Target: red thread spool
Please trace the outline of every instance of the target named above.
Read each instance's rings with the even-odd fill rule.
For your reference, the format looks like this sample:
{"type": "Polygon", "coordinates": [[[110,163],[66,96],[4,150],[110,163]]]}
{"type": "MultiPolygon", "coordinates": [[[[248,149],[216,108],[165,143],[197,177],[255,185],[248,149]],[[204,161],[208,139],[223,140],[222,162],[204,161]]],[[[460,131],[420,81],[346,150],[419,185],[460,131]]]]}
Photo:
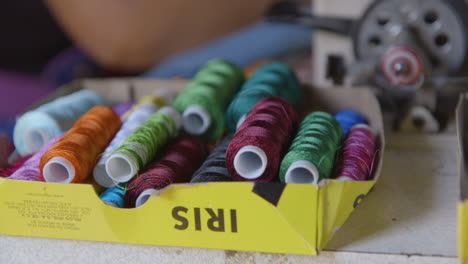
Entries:
{"type": "Polygon", "coordinates": [[[245,120],[234,136],[227,150],[226,157],[226,167],[236,180],[245,181],[257,181],[266,182],[270,181],[277,175],[281,159],[287,149],[297,127],[298,123],[298,117],[297,113],[291,104],[286,100],[280,97],[271,97],[260,100],[247,115],[245,120]]]}
{"type": "Polygon", "coordinates": [[[98,106],[93,108],[80,118],[70,130],[48,151],[44,155],[41,159],[40,166],[41,175],[47,182],[72,183],[85,182],[90,175],[96,163],[99,156],[104,150],[110,142],[115,134],[121,126],[121,119],[110,107],[98,106]]]}
{"type": "Polygon", "coordinates": [[[0,177],[8,177],[10,176],[20,168],[21,168],[26,161],[30,159],[32,155],[29,155],[24,157],[22,156],[18,157],[12,164],[5,168],[0,168],[0,177]]]}
{"type": "Polygon", "coordinates": [[[178,183],[189,182],[192,175],[201,165],[207,155],[207,147],[194,137],[186,136],[177,138],[175,142],[168,146],[164,154],[150,165],[146,171],[131,181],[127,188],[125,199],[126,207],[138,207],[144,204],[153,193],[173,183],[178,183]]]}

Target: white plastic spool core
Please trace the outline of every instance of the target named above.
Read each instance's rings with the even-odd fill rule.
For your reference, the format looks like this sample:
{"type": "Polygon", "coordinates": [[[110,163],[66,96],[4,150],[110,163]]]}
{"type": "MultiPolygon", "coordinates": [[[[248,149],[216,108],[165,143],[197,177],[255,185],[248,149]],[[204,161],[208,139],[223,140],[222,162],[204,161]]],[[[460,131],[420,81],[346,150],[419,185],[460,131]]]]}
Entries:
{"type": "Polygon", "coordinates": [[[343,181],[355,181],[355,180],[347,176],[340,176],[336,178],[336,180],[343,181]]]}
{"type": "Polygon", "coordinates": [[[107,202],[107,201],[104,203],[113,207],[119,208],[120,207],[115,204],[116,203],[111,202],[107,202]]]}
{"type": "Polygon", "coordinates": [[[54,157],[46,163],[43,169],[43,175],[46,182],[63,183],[70,183],[74,179],[75,175],[75,169],[72,163],[68,160],[62,157],[54,157]]]}
{"type": "Polygon", "coordinates": [[[110,188],[115,186],[116,184],[108,174],[107,174],[105,166],[105,162],[101,162],[96,165],[93,171],[93,176],[96,183],[105,188],[110,188]]]}
{"type": "Polygon", "coordinates": [[[300,160],[292,163],[289,167],[285,175],[285,183],[294,183],[313,184],[317,184],[319,180],[319,174],[318,170],[315,165],[308,161],[304,160],[300,160]]]}
{"type": "MultiPolygon", "coordinates": [[[[176,134],[176,132],[181,128],[182,124],[182,117],[180,113],[174,108],[170,106],[166,106],[161,108],[160,108],[158,112],[165,114],[171,117],[174,122],[175,126],[177,131],[172,131],[171,130],[171,134],[176,134]]],[[[172,126],[171,129],[172,130],[172,126]]]]}
{"type": "Polygon", "coordinates": [[[183,122],[184,130],[193,135],[201,135],[205,133],[209,128],[212,122],[211,117],[207,110],[203,106],[199,105],[191,105],[184,111],[182,116],[183,118],[183,122]]]}
{"type": "Polygon", "coordinates": [[[136,162],[132,161],[128,156],[119,153],[111,155],[107,160],[106,163],[106,171],[110,178],[119,183],[126,182],[133,178],[134,175],[136,175],[138,170],[136,162]]]}
{"type": "Polygon", "coordinates": [[[138,197],[135,202],[135,206],[138,207],[139,207],[146,203],[151,196],[158,191],[155,189],[149,189],[144,191],[138,196],[138,197]]]}
{"type": "Polygon", "coordinates": [[[247,145],[240,149],[236,154],[234,158],[234,167],[237,173],[242,177],[246,179],[256,179],[262,176],[266,168],[268,161],[268,159],[264,151],[258,147],[250,145],[247,145]]]}
{"type": "Polygon", "coordinates": [[[31,129],[26,132],[24,136],[24,141],[25,147],[29,153],[34,153],[40,150],[41,147],[46,144],[52,139],[50,135],[45,129],[39,128],[34,128],[36,129],[31,129]]]}
{"type": "Polygon", "coordinates": [[[238,130],[242,124],[243,124],[246,118],[246,115],[242,115],[238,121],[236,125],[236,130],[238,130]]]}

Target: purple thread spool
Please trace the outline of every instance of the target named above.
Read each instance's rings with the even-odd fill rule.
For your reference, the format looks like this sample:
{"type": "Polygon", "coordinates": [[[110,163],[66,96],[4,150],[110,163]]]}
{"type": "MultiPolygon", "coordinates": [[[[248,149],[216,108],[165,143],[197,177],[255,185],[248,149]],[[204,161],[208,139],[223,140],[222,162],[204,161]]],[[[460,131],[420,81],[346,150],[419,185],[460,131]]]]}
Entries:
{"type": "Polygon", "coordinates": [[[375,158],[376,136],[369,126],[362,124],[360,124],[353,127],[350,131],[344,142],[336,172],[337,180],[346,181],[362,181],[369,180],[372,173],[373,165],[375,158]]]}
{"type": "Polygon", "coordinates": [[[17,170],[9,177],[7,179],[19,180],[30,181],[44,181],[44,179],[41,175],[40,169],[39,167],[40,161],[42,157],[60,138],[60,136],[48,142],[46,145],[45,145],[36,153],[29,159],[17,170]]]}

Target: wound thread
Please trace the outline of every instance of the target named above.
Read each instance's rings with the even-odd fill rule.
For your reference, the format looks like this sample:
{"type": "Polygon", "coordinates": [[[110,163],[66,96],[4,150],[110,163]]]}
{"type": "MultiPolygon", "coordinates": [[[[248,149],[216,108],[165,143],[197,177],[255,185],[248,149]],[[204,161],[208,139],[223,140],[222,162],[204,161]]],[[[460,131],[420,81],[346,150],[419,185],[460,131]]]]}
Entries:
{"type": "Polygon", "coordinates": [[[41,173],[46,182],[71,183],[76,183],[85,182],[90,175],[100,154],[104,150],[120,127],[121,123],[120,118],[110,107],[98,106],[93,108],[80,118],[70,130],[54,145],[44,155],[41,159],[40,164],[41,173]]]}
{"type": "Polygon", "coordinates": [[[337,149],[339,148],[342,136],[342,129],[339,124],[331,114],[324,112],[313,112],[306,117],[302,122],[288,152],[282,160],[279,174],[281,182],[286,183],[300,183],[317,184],[320,179],[330,178],[334,165],[337,149]]]}
{"type": "Polygon", "coordinates": [[[0,168],[0,177],[5,178],[10,176],[21,167],[22,167],[24,163],[32,157],[32,155],[28,155],[30,156],[23,157],[21,156],[19,157],[13,162],[6,167],[2,168],[0,168]]]}
{"type": "Polygon", "coordinates": [[[256,103],[265,98],[275,96],[280,96],[287,99],[292,105],[297,105],[303,93],[303,89],[298,80],[294,72],[287,66],[278,62],[265,64],[255,71],[251,78],[246,81],[228,107],[226,111],[225,117],[227,124],[228,132],[234,133],[241,123],[240,121],[252,108],[256,103]]]}
{"type": "Polygon", "coordinates": [[[231,175],[226,167],[226,152],[233,135],[228,135],[218,144],[203,163],[199,169],[194,173],[190,182],[192,183],[211,182],[224,182],[233,180],[231,175]]]}
{"type": "Polygon", "coordinates": [[[348,109],[339,112],[335,114],[335,118],[341,126],[343,130],[343,136],[346,137],[352,127],[358,124],[368,124],[368,123],[365,117],[361,114],[353,110],[348,109]]]}
{"type": "Polygon", "coordinates": [[[156,94],[154,95],[150,95],[141,97],[135,105],[134,105],[127,111],[123,114],[122,119],[125,120],[135,111],[141,107],[143,105],[148,104],[152,104],[160,108],[164,106],[169,105],[170,101],[164,97],[156,94]]]}
{"type": "Polygon", "coordinates": [[[45,145],[37,152],[34,154],[19,167],[8,179],[18,180],[31,181],[44,181],[44,179],[41,175],[40,166],[40,162],[42,157],[61,137],[57,137],[50,141],[45,145]]]}
{"type": "Polygon", "coordinates": [[[298,116],[292,105],[286,99],[279,97],[269,97],[258,102],[247,115],[244,122],[234,136],[228,147],[226,155],[226,165],[229,172],[236,180],[247,181],[259,181],[266,182],[270,181],[277,175],[280,161],[289,144],[291,135],[293,135],[298,123],[298,116]]]}
{"type": "Polygon", "coordinates": [[[207,154],[206,146],[193,137],[187,136],[182,136],[169,145],[163,155],[149,166],[144,172],[129,183],[127,192],[125,196],[125,200],[127,207],[138,207],[144,204],[155,191],[166,187],[171,184],[176,183],[188,182],[195,171],[201,165],[207,154]]]}
{"type": "Polygon", "coordinates": [[[225,129],[224,112],[227,105],[230,100],[235,94],[243,82],[244,78],[242,70],[238,67],[228,62],[220,60],[212,60],[205,65],[196,75],[183,92],[178,96],[174,102],[174,107],[183,114],[183,125],[184,129],[187,133],[201,138],[206,141],[211,142],[215,141],[221,137],[225,129]]]}
{"type": "Polygon", "coordinates": [[[363,124],[352,127],[344,142],[343,147],[340,153],[339,161],[337,165],[336,174],[338,180],[349,181],[362,181],[369,180],[373,170],[373,166],[377,152],[376,149],[377,138],[374,132],[366,125],[363,124]]]}
{"type": "Polygon", "coordinates": [[[123,183],[110,188],[109,188],[100,195],[101,200],[105,203],[111,206],[119,208],[124,208],[124,198],[126,191],[127,187],[127,183],[123,183]]]}
{"type": "Polygon", "coordinates": [[[76,121],[84,114],[94,106],[105,105],[104,101],[96,92],[84,89],[63,97],[58,98],[35,109],[26,113],[19,118],[15,125],[13,138],[16,149],[20,155],[25,156],[33,153],[39,150],[46,143],[71,128],[76,121]]]}
{"type": "Polygon", "coordinates": [[[165,144],[178,133],[180,122],[180,114],[174,108],[165,106],[157,112],[149,117],[144,124],[133,131],[118,148],[113,151],[106,161],[106,172],[114,182],[126,182],[130,180],[155,158],[158,151],[160,151],[165,144]]]}
{"type": "Polygon", "coordinates": [[[154,96],[149,96],[142,99],[137,107],[133,107],[133,109],[124,122],[122,126],[113,139],[107,147],[97,163],[93,171],[93,175],[96,182],[101,186],[107,188],[115,186],[116,184],[109,175],[106,170],[106,162],[109,157],[138,127],[142,126],[157,109],[165,105],[165,100],[160,97],[154,96]]]}

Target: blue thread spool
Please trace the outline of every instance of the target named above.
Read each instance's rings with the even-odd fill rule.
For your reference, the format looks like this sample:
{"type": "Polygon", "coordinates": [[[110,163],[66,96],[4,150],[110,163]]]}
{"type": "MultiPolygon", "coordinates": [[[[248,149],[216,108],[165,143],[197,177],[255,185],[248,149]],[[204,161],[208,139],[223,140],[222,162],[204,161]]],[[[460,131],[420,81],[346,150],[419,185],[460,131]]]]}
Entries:
{"type": "Polygon", "coordinates": [[[349,132],[352,127],[358,124],[368,124],[368,123],[365,117],[359,113],[353,110],[344,110],[335,114],[335,118],[341,126],[343,130],[343,137],[345,137],[349,132]]]}
{"type": "Polygon", "coordinates": [[[124,197],[126,192],[127,184],[128,183],[124,183],[124,184],[117,185],[104,191],[100,196],[101,200],[107,204],[112,206],[114,207],[123,208],[124,206],[124,197]]]}
{"type": "Polygon", "coordinates": [[[72,127],[75,121],[93,107],[99,105],[105,105],[104,101],[96,92],[89,90],[81,90],[74,93],[57,99],[26,113],[18,119],[15,126],[13,135],[15,147],[20,154],[24,156],[37,152],[43,145],[72,127]]]}

